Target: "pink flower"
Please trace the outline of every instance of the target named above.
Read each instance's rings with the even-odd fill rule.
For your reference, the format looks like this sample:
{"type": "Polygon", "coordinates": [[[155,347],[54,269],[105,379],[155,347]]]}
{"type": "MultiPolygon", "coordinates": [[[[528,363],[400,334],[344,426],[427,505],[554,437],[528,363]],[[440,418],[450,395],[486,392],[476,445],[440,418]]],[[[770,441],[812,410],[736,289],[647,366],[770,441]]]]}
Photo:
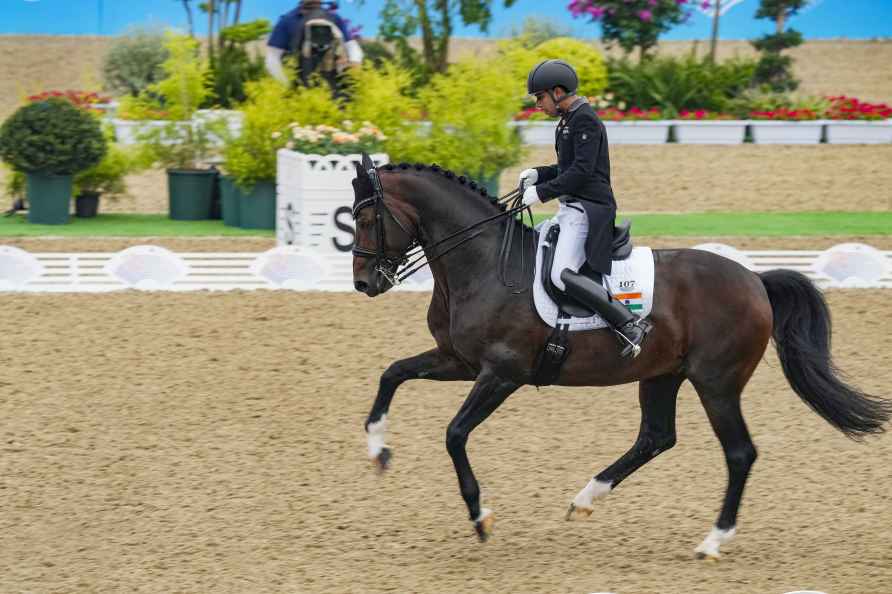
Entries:
{"type": "Polygon", "coordinates": [[[651,10],[640,10],[637,14],[640,20],[645,22],[649,22],[653,19],[651,10]]]}

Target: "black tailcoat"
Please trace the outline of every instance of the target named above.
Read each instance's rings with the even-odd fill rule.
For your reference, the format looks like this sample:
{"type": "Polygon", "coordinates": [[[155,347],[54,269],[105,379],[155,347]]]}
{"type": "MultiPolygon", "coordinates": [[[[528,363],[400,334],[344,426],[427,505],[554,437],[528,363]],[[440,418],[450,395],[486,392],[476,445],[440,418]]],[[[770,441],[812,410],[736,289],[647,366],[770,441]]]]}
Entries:
{"type": "Polygon", "coordinates": [[[543,202],[558,197],[562,202],[575,201],[585,210],[589,224],[589,233],[585,246],[587,261],[592,269],[603,274],[611,274],[611,249],[616,212],[616,207],[610,180],[610,168],[607,137],[605,127],[591,106],[580,98],[562,118],[557,127],[555,147],[559,164],[536,168],[538,175],[537,193],[543,202]]]}

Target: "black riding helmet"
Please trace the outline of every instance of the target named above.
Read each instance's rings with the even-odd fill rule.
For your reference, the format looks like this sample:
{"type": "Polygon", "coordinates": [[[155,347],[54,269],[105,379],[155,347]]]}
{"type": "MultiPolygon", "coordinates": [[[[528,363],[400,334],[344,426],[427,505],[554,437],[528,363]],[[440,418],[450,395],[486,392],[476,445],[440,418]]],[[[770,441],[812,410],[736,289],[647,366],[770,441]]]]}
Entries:
{"type": "Polygon", "coordinates": [[[571,65],[562,60],[553,59],[540,62],[529,72],[527,84],[528,93],[532,95],[546,91],[553,101],[557,103],[553,94],[553,88],[562,87],[570,95],[575,95],[579,82],[577,73],[571,65]]]}

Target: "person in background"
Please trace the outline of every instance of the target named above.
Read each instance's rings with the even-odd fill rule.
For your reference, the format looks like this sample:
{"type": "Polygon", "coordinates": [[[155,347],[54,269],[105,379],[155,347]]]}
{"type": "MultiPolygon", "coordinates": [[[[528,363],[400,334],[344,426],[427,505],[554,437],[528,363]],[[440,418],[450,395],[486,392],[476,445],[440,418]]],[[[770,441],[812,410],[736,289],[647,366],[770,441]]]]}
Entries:
{"type": "Polygon", "coordinates": [[[344,20],[335,14],[336,4],[332,3],[325,9],[321,0],[302,0],[295,9],[281,16],[267,41],[266,67],[273,77],[286,84],[288,80],[282,65],[283,56],[288,52],[296,57],[297,69],[295,81],[306,86],[315,73],[328,83],[336,97],[343,96],[339,78],[346,66],[362,64],[363,52],[357,40],[353,38],[344,20]]]}

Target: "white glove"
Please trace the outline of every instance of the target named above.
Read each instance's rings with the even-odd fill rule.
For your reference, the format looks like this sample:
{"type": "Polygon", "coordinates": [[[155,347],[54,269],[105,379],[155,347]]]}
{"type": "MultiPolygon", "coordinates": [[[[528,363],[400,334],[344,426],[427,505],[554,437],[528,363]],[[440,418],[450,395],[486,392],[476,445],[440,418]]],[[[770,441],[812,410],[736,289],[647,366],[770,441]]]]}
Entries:
{"type": "Polygon", "coordinates": [[[541,202],[536,186],[529,186],[524,192],[522,200],[522,204],[525,206],[532,206],[536,204],[541,202]]]}
{"type": "Polygon", "coordinates": [[[538,173],[536,169],[525,169],[520,173],[519,178],[519,186],[522,191],[528,187],[534,185],[538,180],[538,173]]]}

